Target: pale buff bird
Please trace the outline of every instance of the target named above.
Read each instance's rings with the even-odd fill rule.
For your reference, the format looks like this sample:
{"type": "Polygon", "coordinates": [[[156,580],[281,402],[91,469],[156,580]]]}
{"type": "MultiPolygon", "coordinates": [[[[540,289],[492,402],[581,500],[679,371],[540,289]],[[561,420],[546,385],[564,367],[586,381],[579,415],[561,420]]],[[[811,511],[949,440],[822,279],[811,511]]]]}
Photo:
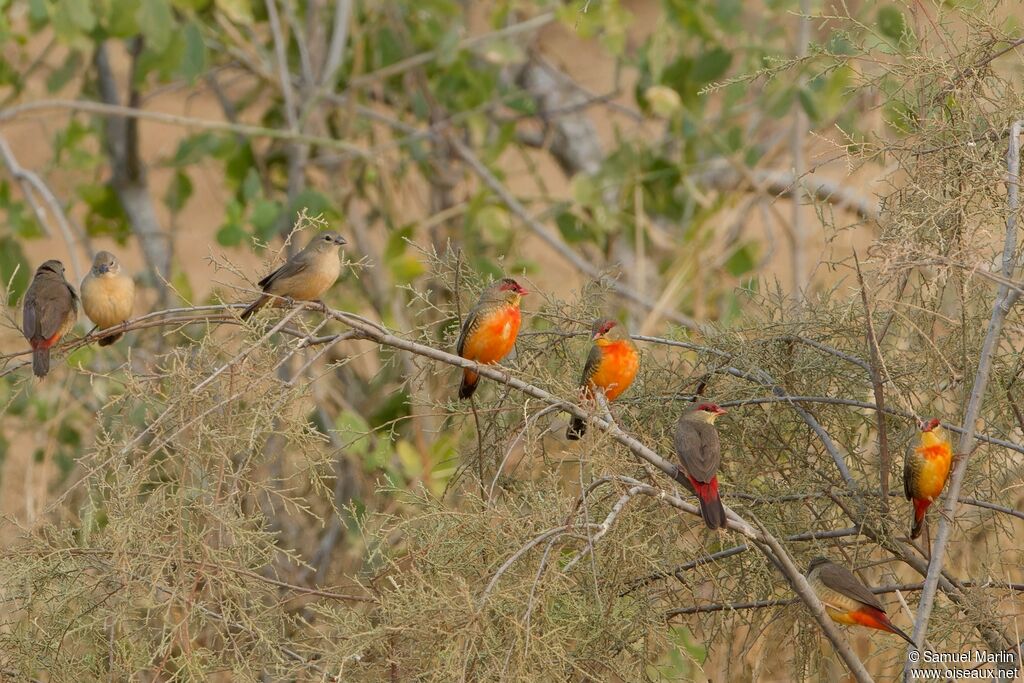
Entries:
{"type": "Polygon", "coordinates": [[[258,285],[266,293],[254,302],[242,313],[241,319],[247,319],[275,297],[306,301],[317,301],[337,280],[342,269],[337,250],[347,241],[335,232],[326,232],[314,237],[303,250],[296,254],[280,267],[259,281],[258,285]]]}
{"type": "MultiPolygon", "coordinates": [[[[114,255],[106,251],[100,251],[95,256],[92,267],[81,283],[81,294],[83,309],[90,320],[101,330],[120,325],[130,318],[134,308],[135,292],[135,284],[132,278],[123,272],[120,264],[114,255]]],[[[119,332],[100,339],[98,345],[107,346],[119,340],[125,333],[119,332]]]]}

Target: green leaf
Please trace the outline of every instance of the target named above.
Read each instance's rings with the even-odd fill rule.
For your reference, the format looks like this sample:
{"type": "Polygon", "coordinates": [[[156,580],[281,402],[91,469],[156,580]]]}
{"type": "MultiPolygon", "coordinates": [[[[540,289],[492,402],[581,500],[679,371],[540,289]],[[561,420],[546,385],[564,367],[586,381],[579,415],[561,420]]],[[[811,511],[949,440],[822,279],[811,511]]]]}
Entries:
{"type": "Polygon", "coordinates": [[[215,153],[220,143],[218,136],[210,132],[205,132],[187,137],[180,142],[172,162],[177,165],[194,164],[215,153]]]}
{"type": "Polygon", "coordinates": [[[250,213],[249,218],[254,230],[255,235],[263,241],[269,241],[274,235],[282,209],[281,203],[277,201],[264,199],[259,199],[255,203],[250,213]]]}
{"type": "Polygon", "coordinates": [[[15,305],[21,298],[28,285],[32,272],[19,241],[7,235],[0,237],[0,287],[7,288],[9,283],[10,288],[7,292],[9,305],[15,305]]]}
{"type": "Polygon", "coordinates": [[[190,304],[195,301],[195,294],[187,274],[184,268],[173,268],[172,273],[171,284],[174,292],[176,292],[185,303],[190,304]]]}
{"type": "Polygon", "coordinates": [[[135,17],[141,32],[146,39],[146,46],[157,53],[163,52],[170,44],[175,25],[174,17],[167,0],[142,0],[135,17]]]}
{"type": "Polygon", "coordinates": [[[181,211],[193,193],[193,185],[187,173],[182,170],[177,169],[168,187],[164,200],[166,204],[172,213],[177,213],[181,211]]]}
{"type": "Polygon", "coordinates": [[[62,65],[50,73],[46,81],[47,91],[52,94],[64,87],[78,72],[83,60],[81,54],[78,50],[72,49],[62,65]]]}
{"type": "Polygon", "coordinates": [[[338,214],[330,200],[327,196],[320,192],[312,189],[307,189],[297,195],[289,208],[292,213],[297,215],[304,207],[310,216],[322,215],[326,218],[337,217],[338,214]]]}
{"type": "Polygon", "coordinates": [[[254,167],[249,167],[246,173],[241,189],[242,200],[247,203],[251,201],[260,194],[262,189],[259,175],[254,167]]]}
{"type": "Polygon", "coordinates": [[[370,443],[370,426],[362,416],[352,411],[342,411],[335,420],[334,427],[341,442],[348,452],[361,458],[365,457],[369,453],[370,443]]]}
{"type": "Polygon", "coordinates": [[[438,55],[437,60],[437,64],[443,67],[451,66],[456,60],[459,52],[458,45],[461,31],[460,26],[456,24],[449,27],[441,38],[435,51],[438,55]]]}
{"type": "Polygon", "coordinates": [[[890,5],[883,7],[878,10],[877,23],[879,31],[885,36],[898,43],[903,37],[907,29],[906,22],[903,14],[898,7],[890,5]]]}
{"type": "Polygon", "coordinates": [[[698,56],[693,65],[692,78],[699,86],[714,82],[726,73],[733,59],[733,53],[721,47],[716,47],[698,56]]]}
{"type": "Polygon", "coordinates": [[[748,243],[735,250],[724,264],[725,269],[730,275],[738,277],[753,271],[756,266],[756,248],[752,243],[748,243]]]}
{"type": "Polygon", "coordinates": [[[250,0],[215,0],[216,7],[226,15],[231,20],[237,23],[244,24],[251,24],[254,19],[252,8],[250,0]]]}
{"type": "Polygon", "coordinates": [[[558,213],[556,217],[556,224],[564,240],[571,244],[579,243],[587,241],[593,241],[595,237],[595,232],[589,229],[583,220],[570,211],[565,210],[558,213]]]}
{"type": "Polygon", "coordinates": [[[814,94],[805,88],[800,88],[797,92],[797,98],[808,117],[813,122],[817,122],[821,120],[821,115],[814,94]]]}
{"type": "Polygon", "coordinates": [[[248,236],[239,222],[228,222],[223,224],[216,234],[216,241],[223,246],[232,247],[240,245],[248,236]]]}
{"type": "Polygon", "coordinates": [[[77,41],[96,26],[96,18],[92,10],[90,0],[60,0],[54,8],[51,19],[57,36],[68,42],[77,41]]]}
{"type": "MultiPolygon", "coordinates": [[[[376,429],[410,415],[410,397],[408,392],[404,390],[389,391],[379,408],[370,416],[369,421],[371,426],[376,429]]],[[[381,442],[388,443],[385,439],[381,439],[381,442]]]]}
{"type": "Polygon", "coordinates": [[[183,33],[185,42],[185,48],[179,71],[185,79],[192,83],[204,72],[206,65],[206,47],[198,25],[194,22],[190,22],[185,25],[183,33]]]}
{"type": "Polygon", "coordinates": [[[135,36],[140,32],[136,16],[139,10],[140,0],[110,0],[105,20],[105,28],[110,37],[126,39],[135,36]]]}

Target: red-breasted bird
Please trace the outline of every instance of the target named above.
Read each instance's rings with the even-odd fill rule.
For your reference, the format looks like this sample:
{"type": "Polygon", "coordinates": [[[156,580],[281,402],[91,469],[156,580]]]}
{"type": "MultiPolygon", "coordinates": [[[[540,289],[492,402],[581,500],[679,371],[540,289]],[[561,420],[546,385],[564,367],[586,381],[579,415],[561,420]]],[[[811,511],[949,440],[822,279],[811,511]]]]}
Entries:
{"type": "MultiPolygon", "coordinates": [[[[477,304],[471,309],[464,322],[456,346],[456,353],[465,359],[485,364],[494,364],[503,359],[513,348],[521,323],[520,301],[528,292],[512,278],[503,278],[484,290],[477,304]]],[[[479,374],[465,368],[459,392],[459,399],[467,399],[473,395],[479,380],[479,374]]]]}
{"type": "Polygon", "coordinates": [[[726,523],[725,511],[718,492],[717,472],[721,462],[720,443],[714,420],[727,412],[714,403],[704,403],[687,408],[678,421],[675,430],[674,445],[687,481],[699,499],[702,517],[709,529],[723,528],[726,523]]]}
{"type": "Polygon", "coordinates": [[[898,635],[912,645],[913,641],[907,634],[892,624],[876,596],[847,569],[823,557],[817,557],[811,560],[806,575],[808,582],[814,590],[832,620],[838,623],[848,625],[859,625],[884,631],[898,635]]]}
{"type": "MultiPolygon", "coordinates": [[[[628,389],[637,374],[639,366],[639,353],[626,328],[613,320],[599,319],[594,321],[591,330],[593,344],[585,363],[582,374],[580,392],[585,400],[592,400],[595,387],[602,390],[606,398],[611,401],[628,389]]],[[[566,433],[566,439],[579,440],[586,433],[586,420],[573,417],[566,433]]]]}
{"type": "Polygon", "coordinates": [[[941,493],[947,481],[952,461],[952,448],[941,427],[939,419],[935,418],[921,424],[918,445],[911,444],[906,453],[904,469],[904,492],[907,499],[913,502],[913,520],[910,535],[911,539],[919,537],[925,527],[925,517],[927,509],[941,493]]]}
{"type": "Polygon", "coordinates": [[[24,296],[23,305],[23,332],[33,351],[33,372],[38,377],[44,377],[49,372],[50,350],[76,324],[78,312],[78,296],[74,288],[65,278],[65,269],[60,260],[48,260],[39,266],[24,296]]]}

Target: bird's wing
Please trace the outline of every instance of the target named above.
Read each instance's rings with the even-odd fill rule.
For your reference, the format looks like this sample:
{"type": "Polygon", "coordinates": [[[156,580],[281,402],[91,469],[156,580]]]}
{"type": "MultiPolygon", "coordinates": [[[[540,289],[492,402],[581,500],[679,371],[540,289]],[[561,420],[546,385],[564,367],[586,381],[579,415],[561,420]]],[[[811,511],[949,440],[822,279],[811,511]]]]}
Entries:
{"type": "Polygon", "coordinates": [[[38,321],[36,313],[36,284],[34,280],[24,295],[23,304],[23,330],[26,336],[30,338],[39,334],[38,325],[38,321]]]}
{"type": "Polygon", "coordinates": [[[580,384],[583,389],[587,387],[592,377],[597,371],[603,357],[603,354],[600,347],[594,344],[591,348],[583,368],[580,384]]]}
{"type": "Polygon", "coordinates": [[[478,303],[469,312],[462,326],[456,346],[456,354],[462,357],[465,344],[471,334],[477,327],[479,323],[480,314],[482,306],[478,303]]]}
{"type": "Polygon", "coordinates": [[[711,424],[681,419],[677,425],[675,436],[675,449],[688,474],[699,481],[708,482],[716,475],[720,461],[720,446],[717,432],[711,424]]]}
{"type": "Polygon", "coordinates": [[[67,320],[69,313],[77,311],[77,295],[74,291],[63,279],[59,280],[48,279],[39,283],[39,287],[37,296],[48,303],[40,311],[37,305],[36,314],[37,326],[38,331],[45,340],[52,337],[63,329],[67,320]]]}
{"type": "Polygon", "coordinates": [[[826,587],[866,605],[884,612],[884,608],[875,595],[869,590],[847,569],[833,563],[827,563],[820,568],[820,580],[826,587]]]}
{"type": "Polygon", "coordinates": [[[911,500],[912,496],[910,488],[912,474],[911,459],[914,453],[914,445],[912,441],[905,453],[905,457],[903,475],[903,487],[906,500],[911,500]]]}
{"type": "Polygon", "coordinates": [[[281,266],[260,280],[258,284],[264,291],[268,291],[269,287],[275,282],[287,279],[299,274],[309,268],[309,260],[304,257],[304,252],[301,252],[293,257],[281,266]]]}

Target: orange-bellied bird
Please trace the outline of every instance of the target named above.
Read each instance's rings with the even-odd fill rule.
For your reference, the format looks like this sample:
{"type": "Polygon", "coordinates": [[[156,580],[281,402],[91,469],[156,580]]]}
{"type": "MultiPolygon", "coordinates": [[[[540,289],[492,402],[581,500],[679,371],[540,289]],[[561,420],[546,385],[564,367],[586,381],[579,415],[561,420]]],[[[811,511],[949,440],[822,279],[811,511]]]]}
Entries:
{"type": "Polygon", "coordinates": [[[60,260],[48,260],[39,266],[24,296],[23,307],[23,332],[33,351],[33,371],[36,377],[44,377],[49,373],[50,349],[76,324],[78,312],[78,296],[74,288],[65,278],[65,268],[60,260]]]}
{"type": "MultiPolygon", "coordinates": [[[[626,328],[613,320],[599,319],[593,323],[591,330],[593,344],[584,366],[581,381],[581,395],[586,399],[593,399],[593,392],[595,388],[602,390],[609,401],[613,400],[629,388],[639,369],[639,353],[626,328]]],[[[584,419],[573,417],[566,433],[566,439],[579,440],[586,432],[586,423],[584,419]]]]}
{"type": "Polygon", "coordinates": [[[714,420],[727,412],[714,403],[704,403],[688,408],[679,419],[676,426],[674,442],[675,449],[688,483],[698,497],[702,517],[709,529],[723,528],[726,523],[725,511],[718,492],[717,472],[721,462],[720,443],[714,420]]]}
{"type": "Polygon", "coordinates": [[[838,623],[849,625],[859,625],[881,630],[898,635],[912,645],[913,641],[907,634],[892,624],[876,596],[847,569],[823,557],[817,557],[811,560],[806,574],[808,582],[814,590],[832,620],[838,623]]]}
{"type": "Polygon", "coordinates": [[[935,418],[921,423],[918,445],[911,445],[906,452],[904,471],[904,492],[907,499],[913,501],[914,510],[910,538],[917,538],[924,531],[926,510],[941,493],[947,481],[952,461],[952,448],[941,427],[939,419],[935,418]]]}
{"type": "MultiPolygon", "coordinates": [[[[478,302],[470,311],[463,324],[456,346],[456,353],[465,359],[485,364],[494,364],[503,359],[513,348],[521,323],[520,301],[528,292],[512,278],[503,278],[484,290],[478,302]]],[[[459,392],[459,399],[470,398],[478,386],[479,374],[465,368],[459,392]]]]}

